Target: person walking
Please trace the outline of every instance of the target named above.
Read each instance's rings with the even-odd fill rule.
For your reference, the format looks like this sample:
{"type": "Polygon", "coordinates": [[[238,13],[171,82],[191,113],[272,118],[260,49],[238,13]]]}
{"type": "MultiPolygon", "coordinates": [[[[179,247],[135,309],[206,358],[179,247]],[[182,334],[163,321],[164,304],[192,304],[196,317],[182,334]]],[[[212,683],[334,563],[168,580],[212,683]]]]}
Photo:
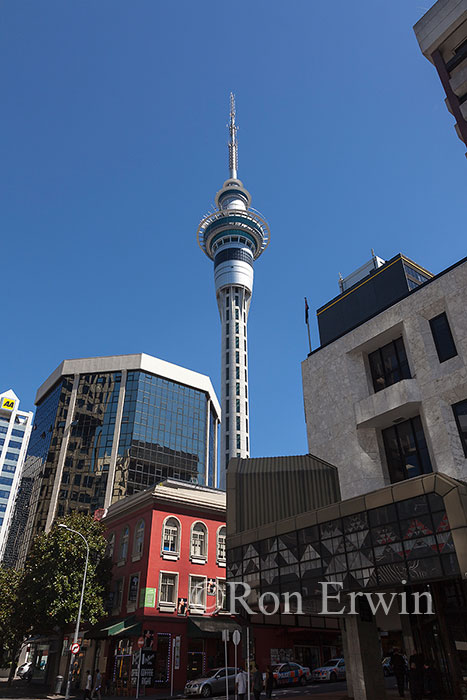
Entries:
{"type": "Polygon", "coordinates": [[[428,659],[424,666],[424,685],[425,695],[433,700],[438,700],[440,696],[440,690],[439,675],[432,661],[428,659]]]}
{"type": "Polygon", "coordinates": [[[92,675],[89,669],[86,673],[86,681],[84,693],[84,700],[90,700],[91,698],[92,684],[92,675]]]}
{"type": "Polygon", "coordinates": [[[255,665],[255,671],[253,677],[253,691],[255,700],[260,700],[261,693],[263,689],[263,676],[261,672],[257,663],[255,665]]]}
{"type": "Polygon", "coordinates": [[[405,685],[406,665],[405,660],[399,649],[396,647],[393,651],[391,658],[391,662],[397,684],[399,695],[401,698],[405,698],[404,689],[405,685]]]}
{"type": "Polygon", "coordinates": [[[270,665],[267,666],[266,678],[266,682],[265,686],[266,692],[266,696],[269,700],[271,698],[274,685],[274,676],[270,665]]]}
{"type": "Polygon", "coordinates": [[[236,676],[235,685],[235,690],[239,700],[244,700],[247,690],[247,674],[241,665],[238,672],[236,676]]]}
{"type": "Polygon", "coordinates": [[[92,690],[91,699],[93,700],[97,693],[98,700],[101,700],[101,695],[102,677],[101,673],[98,669],[96,679],[93,691],[92,690]]]}
{"type": "Polygon", "coordinates": [[[411,696],[411,700],[422,700],[423,696],[424,674],[424,666],[423,655],[414,651],[414,652],[409,659],[409,687],[411,696]]]}

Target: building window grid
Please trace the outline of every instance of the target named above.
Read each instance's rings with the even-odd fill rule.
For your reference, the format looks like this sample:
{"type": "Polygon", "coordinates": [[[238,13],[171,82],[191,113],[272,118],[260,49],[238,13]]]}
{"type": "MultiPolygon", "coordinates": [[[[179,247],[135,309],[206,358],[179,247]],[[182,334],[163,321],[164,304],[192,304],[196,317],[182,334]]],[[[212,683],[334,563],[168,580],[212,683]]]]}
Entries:
{"type": "Polygon", "coordinates": [[[369,354],[368,358],[374,391],[377,392],[404,379],[411,378],[410,370],[402,337],[400,337],[369,354]]]}
{"type": "Polygon", "coordinates": [[[177,577],[177,573],[161,572],[160,587],[159,599],[159,603],[167,604],[175,606],[176,602],[177,577]]]}
{"type": "Polygon", "coordinates": [[[207,556],[207,529],[204,523],[198,522],[193,524],[192,528],[191,537],[191,557],[201,558],[206,560],[207,556]]]}

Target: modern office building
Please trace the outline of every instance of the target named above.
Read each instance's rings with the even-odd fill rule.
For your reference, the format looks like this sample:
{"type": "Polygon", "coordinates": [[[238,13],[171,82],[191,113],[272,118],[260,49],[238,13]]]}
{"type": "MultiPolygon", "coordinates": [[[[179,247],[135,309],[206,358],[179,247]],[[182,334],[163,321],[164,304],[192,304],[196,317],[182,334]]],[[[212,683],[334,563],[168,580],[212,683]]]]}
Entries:
{"type": "Polygon", "coordinates": [[[455,129],[460,139],[467,145],[467,0],[438,0],[413,27],[423,55],[435,66],[446,95],[446,106],[456,120],[455,129]]]}
{"type": "Polygon", "coordinates": [[[21,558],[23,562],[33,534],[50,528],[55,518],[73,511],[92,512],[168,478],[214,487],[218,479],[217,456],[217,436],[220,417],[220,406],[208,377],[145,354],[131,355],[65,360],[39,388],[36,398],[37,410],[33,435],[28,450],[23,481],[25,491],[29,489],[29,512],[21,549],[21,558]]]}
{"type": "Polygon", "coordinates": [[[19,411],[20,402],[14,391],[10,390],[0,394],[0,563],[9,567],[14,562],[15,550],[13,542],[8,545],[11,526],[15,516],[20,479],[23,468],[25,456],[31,432],[33,412],[19,411]]]}
{"type": "Polygon", "coordinates": [[[207,256],[214,261],[214,274],[216,295],[221,321],[221,403],[223,410],[223,419],[221,429],[220,462],[220,487],[225,488],[225,472],[230,457],[247,457],[250,453],[250,439],[249,420],[247,322],[253,287],[253,264],[268,245],[270,236],[269,228],[263,217],[251,207],[251,196],[237,176],[238,160],[237,130],[234,98],[231,94],[230,113],[229,172],[230,176],[216,196],[216,209],[203,218],[197,230],[198,243],[207,256]]]}
{"type": "Polygon", "coordinates": [[[313,454],[337,466],[343,498],[353,497],[422,474],[438,471],[456,479],[465,480],[467,476],[467,330],[465,311],[467,300],[467,259],[462,260],[434,277],[403,256],[397,256],[363,278],[317,311],[322,345],[310,354],[302,364],[304,402],[309,448],[313,454]],[[404,282],[407,267],[417,278],[413,284],[404,282]]]}

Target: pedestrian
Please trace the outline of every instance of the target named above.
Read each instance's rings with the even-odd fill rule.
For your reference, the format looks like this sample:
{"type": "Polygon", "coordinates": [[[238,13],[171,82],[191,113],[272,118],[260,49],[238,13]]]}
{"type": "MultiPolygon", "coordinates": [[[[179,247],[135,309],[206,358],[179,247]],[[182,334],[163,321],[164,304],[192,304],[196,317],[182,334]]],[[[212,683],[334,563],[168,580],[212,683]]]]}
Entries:
{"type": "Polygon", "coordinates": [[[91,696],[92,686],[92,675],[89,669],[86,673],[86,681],[84,693],[84,700],[90,700],[91,696]]]}
{"type": "Polygon", "coordinates": [[[94,688],[91,695],[91,699],[93,699],[96,695],[97,693],[98,700],[101,700],[101,695],[102,677],[101,673],[98,669],[97,673],[94,688]]]}
{"type": "Polygon", "coordinates": [[[235,690],[239,700],[244,700],[247,690],[247,674],[241,665],[235,678],[235,690]]]}
{"type": "Polygon", "coordinates": [[[266,682],[265,686],[266,690],[266,696],[269,700],[271,698],[274,685],[274,677],[273,672],[270,665],[267,666],[266,678],[266,682]]]}
{"type": "Polygon", "coordinates": [[[263,689],[263,676],[261,672],[257,663],[255,665],[255,671],[253,677],[253,691],[255,700],[260,700],[261,693],[263,689]]]}
{"type": "Polygon", "coordinates": [[[433,662],[429,658],[426,662],[424,666],[424,688],[426,697],[427,697],[433,700],[438,700],[440,696],[440,689],[439,676],[438,672],[434,666],[433,662]]]}
{"type": "Polygon", "coordinates": [[[406,665],[405,660],[399,649],[395,647],[391,656],[391,662],[395,677],[396,678],[399,695],[401,698],[405,698],[404,690],[406,670],[406,665]]]}
{"type": "Polygon", "coordinates": [[[411,700],[422,700],[423,696],[424,674],[424,666],[423,655],[414,651],[409,660],[409,687],[411,696],[411,700]]]}

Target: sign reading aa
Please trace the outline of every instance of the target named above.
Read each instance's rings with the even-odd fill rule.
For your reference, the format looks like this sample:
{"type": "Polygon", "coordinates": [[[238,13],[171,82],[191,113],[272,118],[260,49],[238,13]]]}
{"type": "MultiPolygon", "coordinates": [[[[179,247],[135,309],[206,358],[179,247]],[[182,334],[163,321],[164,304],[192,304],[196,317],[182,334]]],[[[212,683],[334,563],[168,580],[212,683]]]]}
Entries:
{"type": "Polygon", "coordinates": [[[1,400],[0,407],[2,410],[10,412],[14,410],[15,402],[14,400],[7,397],[3,397],[1,400]]]}

